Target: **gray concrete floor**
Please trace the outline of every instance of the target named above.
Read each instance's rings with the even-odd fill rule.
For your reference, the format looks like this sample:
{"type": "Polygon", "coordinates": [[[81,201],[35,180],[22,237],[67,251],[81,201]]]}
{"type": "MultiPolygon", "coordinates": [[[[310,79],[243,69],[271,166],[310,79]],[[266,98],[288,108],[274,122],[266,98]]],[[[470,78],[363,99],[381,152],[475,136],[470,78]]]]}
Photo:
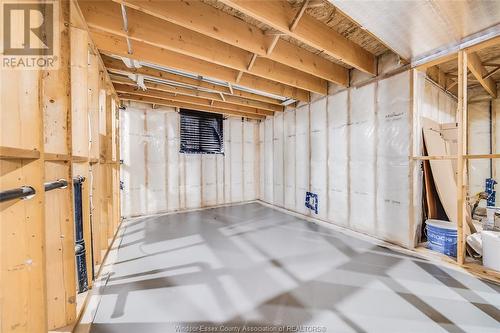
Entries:
{"type": "Polygon", "coordinates": [[[243,332],[244,326],[249,332],[500,332],[500,287],[480,280],[458,271],[437,266],[429,262],[401,254],[314,224],[256,203],[132,220],[124,223],[116,262],[104,285],[99,291],[101,298],[94,315],[91,333],[180,332],[243,332]]]}

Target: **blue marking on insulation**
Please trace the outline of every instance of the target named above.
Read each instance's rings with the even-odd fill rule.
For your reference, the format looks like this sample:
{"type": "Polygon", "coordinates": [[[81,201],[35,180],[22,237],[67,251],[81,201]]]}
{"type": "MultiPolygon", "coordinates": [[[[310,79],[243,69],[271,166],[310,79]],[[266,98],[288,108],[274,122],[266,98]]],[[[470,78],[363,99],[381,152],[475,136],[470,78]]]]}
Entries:
{"type": "Polygon", "coordinates": [[[305,205],[308,208],[314,211],[316,215],[317,213],[318,215],[318,195],[314,193],[310,192],[306,192],[305,205]]]}
{"type": "Polygon", "coordinates": [[[498,183],[492,178],[487,178],[485,182],[485,191],[488,195],[487,202],[487,206],[490,207],[495,206],[496,198],[496,191],[494,190],[494,186],[498,183]]]}

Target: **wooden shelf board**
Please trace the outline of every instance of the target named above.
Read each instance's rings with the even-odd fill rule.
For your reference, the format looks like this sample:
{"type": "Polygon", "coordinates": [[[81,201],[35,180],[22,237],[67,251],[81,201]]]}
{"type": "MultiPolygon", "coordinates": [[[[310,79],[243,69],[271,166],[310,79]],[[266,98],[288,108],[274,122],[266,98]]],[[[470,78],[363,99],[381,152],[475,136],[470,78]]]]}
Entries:
{"type": "Polygon", "coordinates": [[[40,151],[31,149],[27,149],[19,148],[14,147],[0,146],[0,158],[3,159],[37,159],[41,157],[40,151]]]}

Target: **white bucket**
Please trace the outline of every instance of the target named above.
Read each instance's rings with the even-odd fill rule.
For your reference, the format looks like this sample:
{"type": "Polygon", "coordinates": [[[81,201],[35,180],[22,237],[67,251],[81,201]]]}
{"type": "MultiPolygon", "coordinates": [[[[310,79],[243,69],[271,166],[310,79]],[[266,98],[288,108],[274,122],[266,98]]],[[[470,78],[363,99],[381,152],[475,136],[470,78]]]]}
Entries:
{"type": "Polygon", "coordinates": [[[483,254],[483,266],[500,272],[500,232],[490,231],[482,231],[481,234],[482,238],[483,254]]]}

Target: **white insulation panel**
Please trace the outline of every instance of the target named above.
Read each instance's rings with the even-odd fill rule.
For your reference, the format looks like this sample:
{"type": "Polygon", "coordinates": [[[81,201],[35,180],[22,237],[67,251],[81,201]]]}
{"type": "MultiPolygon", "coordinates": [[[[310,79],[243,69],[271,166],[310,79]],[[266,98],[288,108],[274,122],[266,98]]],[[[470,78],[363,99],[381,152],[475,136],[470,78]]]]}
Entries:
{"type": "Polygon", "coordinates": [[[265,170],[261,174],[264,191],[261,195],[264,200],[305,215],[311,216],[405,246],[409,246],[409,209],[408,205],[409,187],[408,183],[409,169],[408,161],[410,133],[408,115],[410,108],[410,74],[406,72],[359,87],[343,90],[328,96],[319,98],[308,104],[299,105],[295,110],[288,110],[267,120],[261,127],[261,141],[264,145],[261,149],[261,155],[266,159],[261,165],[265,170]],[[318,195],[318,213],[305,207],[306,192],[312,192],[318,195]]]}
{"type": "Polygon", "coordinates": [[[327,102],[327,98],[323,98],[310,104],[310,147],[311,151],[310,168],[310,191],[318,195],[318,217],[321,218],[326,219],[328,215],[328,207],[327,184],[328,180],[327,163],[327,148],[329,143],[327,135],[327,110],[326,106],[327,102]]]}
{"type": "Polygon", "coordinates": [[[179,115],[173,108],[155,108],[139,103],[128,103],[126,109],[121,112],[121,157],[123,161],[121,168],[121,176],[124,186],[122,194],[122,217],[134,216],[210,206],[221,204],[253,200],[257,199],[256,181],[260,178],[257,145],[259,139],[258,122],[231,117],[223,121],[225,155],[187,154],[179,153],[180,142],[179,115]]]}
{"type": "Polygon", "coordinates": [[[296,177],[295,166],[295,148],[296,144],[295,127],[295,111],[286,111],[284,114],[284,138],[285,142],[284,149],[284,182],[285,187],[284,196],[284,207],[291,210],[295,210],[296,204],[296,188],[295,181],[296,177]]]}
{"type": "Polygon", "coordinates": [[[300,213],[309,215],[309,210],[305,206],[305,197],[310,188],[310,157],[309,122],[310,118],[309,105],[308,105],[297,108],[296,112],[295,131],[296,135],[295,158],[295,166],[296,170],[295,174],[296,196],[295,202],[296,202],[295,210],[300,213]]]}
{"type": "Polygon", "coordinates": [[[349,222],[349,146],[348,138],[349,134],[348,96],[350,92],[347,90],[328,97],[328,106],[327,110],[328,114],[328,170],[329,176],[328,181],[329,201],[328,220],[332,221],[336,224],[343,226],[347,226],[349,222]]]}
{"type": "Polygon", "coordinates": [[[284,205],[284,131],[283,133],[284,118],[283,113],[278,113],[280,114],[275,115],[273,124],[274,128],[273,133],[273,197],[273,203],[278,206],[283,207],[284,205]]]}
{"type": "Polygon", "coordinates": [[[350,134],[349,138],[350,154],[349,170],[350,174],[350,226],[354,229],[371,234],[375,234],[376,215],[375,211],[376,207],[375,188],[376,162],[375,155],[376,139],[375,106],[375,88],[378,83],[373,83],[351,91],[350,120],[350,134]]]}

